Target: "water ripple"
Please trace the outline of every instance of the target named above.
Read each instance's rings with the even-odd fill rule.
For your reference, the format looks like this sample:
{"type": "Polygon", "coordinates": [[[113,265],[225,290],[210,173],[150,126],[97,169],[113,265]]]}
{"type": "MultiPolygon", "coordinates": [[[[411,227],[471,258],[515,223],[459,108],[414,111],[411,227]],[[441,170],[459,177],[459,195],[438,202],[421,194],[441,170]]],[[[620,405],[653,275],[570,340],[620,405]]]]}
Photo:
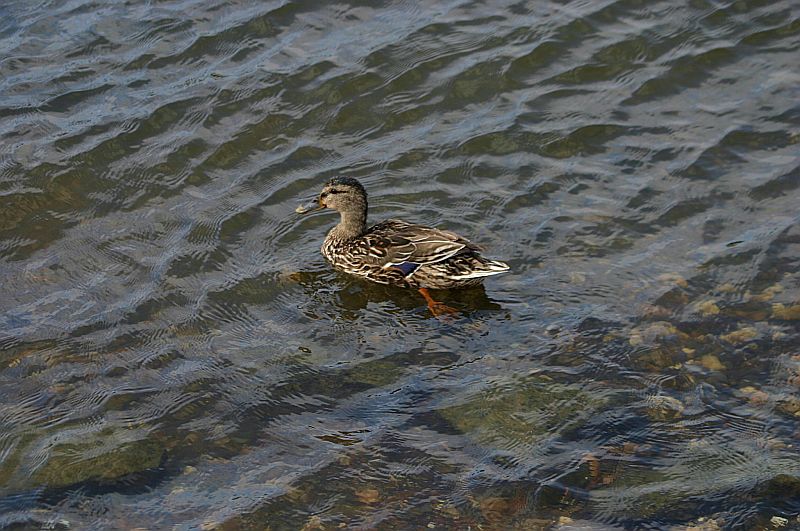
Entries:
{"type": "Polygon", "coordinates": [[[99,528],[231,527],[249,529],[280,521],[288,528],[478,528],[739,526],[757,528],[797,515],[797,387],[798,251],[797,8],[789,2],[686,3],[618,1],[491,5],[457,2],[312,3],[173,0],[122,6],[75,1],[7,4],[0,12],[0,239],[0,526],[99,528]],[[332,271],[317,252],[331,215],[293,216],[295,203],[312,197],[327,178],[344,173],[368,186],[372,218],[401,217],[457,230],[511,264],[512,272],[475,291],[442,294],[459,312],[451,322],[434,319],[417,293],[359,282],[332,271]]]}

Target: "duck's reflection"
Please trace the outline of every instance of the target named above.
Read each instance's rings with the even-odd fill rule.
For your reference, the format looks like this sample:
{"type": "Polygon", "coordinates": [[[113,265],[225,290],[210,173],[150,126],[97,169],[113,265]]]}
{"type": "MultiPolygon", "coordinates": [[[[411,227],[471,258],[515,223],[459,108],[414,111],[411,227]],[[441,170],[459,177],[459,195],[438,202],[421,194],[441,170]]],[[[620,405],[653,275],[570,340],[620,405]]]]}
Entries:
{"type": "MultiPolygon", "coordinates": [[[[350,312],[367,309],[370,304],[376,304],[402,311],[423,311],[430,315],[428,302],[418,291],[373,283],[332,271],[300,271],[288,274],[289,279],[301,286],[310,299],[321,301],[326,298],[330,303],[350,312]]],[[[445,319],[469,317],[482,312],[497,312],[505,309],[489,296],[483,285],[470,288],[453,290],[431,290],[431,294],[440,302],[453,310],[444,315],[445,319]]]]}

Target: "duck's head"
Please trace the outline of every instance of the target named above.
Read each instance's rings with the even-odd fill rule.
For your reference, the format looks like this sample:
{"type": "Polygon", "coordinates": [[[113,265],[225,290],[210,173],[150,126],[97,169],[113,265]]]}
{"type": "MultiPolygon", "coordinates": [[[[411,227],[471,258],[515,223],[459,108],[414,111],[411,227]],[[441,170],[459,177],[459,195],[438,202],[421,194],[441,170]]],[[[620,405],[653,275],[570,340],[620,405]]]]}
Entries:
{"type": "Polygon", "coordinates": [[[360,213],[365,213],[367,208],[367,195],[365,189],[358,180],[348,177],[336,177],[327,182],[316,199],[309,204],[301,206],[295,210],[299,213],[303,213],[324,208],[330,208],[343,213],[355,212],[360,213]]]}

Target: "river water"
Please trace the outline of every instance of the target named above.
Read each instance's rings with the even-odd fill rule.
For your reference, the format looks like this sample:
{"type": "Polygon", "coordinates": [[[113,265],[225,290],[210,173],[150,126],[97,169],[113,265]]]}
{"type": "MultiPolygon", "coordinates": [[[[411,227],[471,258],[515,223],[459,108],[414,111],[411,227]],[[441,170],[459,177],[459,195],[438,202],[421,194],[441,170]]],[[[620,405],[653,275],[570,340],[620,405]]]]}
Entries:
{"type": "Polygon", "coordinates": [[[313,529],[771,528],[800,526],[800,6],[790,0],[497,2],[451,1],[324,2],[11,0],[0,5],[0,527],[63,529],[313,529]],[[460,313],[452,319],[435,319],[417,292],[367,284],[332,271],[318,251],[334,215],[295,216],[293,209],[337,174],[358,177],[370,192],[372,221],[394,216],[460,232],[510,264],[513,272],[487,280],[485,289],[436,294],[460,313]]]}

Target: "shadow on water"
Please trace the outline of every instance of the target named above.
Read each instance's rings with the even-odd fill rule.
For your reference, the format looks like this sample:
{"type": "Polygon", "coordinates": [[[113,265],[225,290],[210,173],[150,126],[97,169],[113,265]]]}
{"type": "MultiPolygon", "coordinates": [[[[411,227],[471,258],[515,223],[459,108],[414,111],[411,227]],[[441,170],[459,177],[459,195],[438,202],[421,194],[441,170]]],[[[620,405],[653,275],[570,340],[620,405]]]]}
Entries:
{"type": "MultiPolygon", "coordinates": [[[[336,306],[351,312],[347,314],[354,320],[359,315],[358,310],[367,309],[371,304],[393,308],[389,311],[401,315],[410,312],[419,313],[427,310],[425,299],[414,290],[400,288],[373,283],[353,278],[341,273],[301,271],[289,274],[289,280],[299,283],[307,297],[312,298],[325,296],[333,299],[336,306]]],[[[457,310],[455,317],[502,315],[505,311],[501,304],[489,297],[484,286],[478,286],[473,288],[456,290],[430,290],[435,300],[443,302],[457,310]]]]}

